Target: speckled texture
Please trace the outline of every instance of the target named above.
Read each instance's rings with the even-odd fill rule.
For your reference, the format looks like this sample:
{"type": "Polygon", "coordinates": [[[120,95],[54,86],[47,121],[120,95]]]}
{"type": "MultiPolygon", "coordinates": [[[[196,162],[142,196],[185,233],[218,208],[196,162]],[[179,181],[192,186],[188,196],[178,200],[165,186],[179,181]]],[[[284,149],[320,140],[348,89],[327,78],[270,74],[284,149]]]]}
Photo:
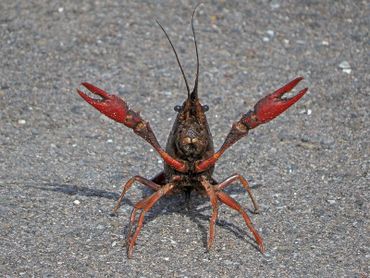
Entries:
{"type": "MultiPolygon", "coordinates": [[[[155,17],[166,27],[178,51],[186,72],[192,81],[195,70],[195,56],[189,23],[194,1],[85,1],[82,5],[75,1],[17,1],[3,0],[0,4],[0,219],[0,276],[72,277],[105,276],[146,277],[363,277],[369,274],[369,114],[370,108],[369,41],[369,1],[207,1],[199,9],[196,18],[201,64],[200,97],[211,108],[207,114],[216,147],[220,146],[232,123],[264,95],[300,75],[306,78],[298,88],[309,87],[311,91],[296,105],[274,121],[258,128],[227,152],[216,167],[215,177],[220,180],[235,172],[243,174],[249,181],[262,210],[259,215],[250,215],[263,239],[268,253],[261,255],[239,215],[222,206],[216,229],[215,249],[210,253],[205,253],[210,211],[209,200],[194,195],[190,211],[185,210],[183,196],[166,197],[148,214],[132,260],[127,260],[123,244],[130,211],[134,202],[151,192],[137,185],[129,193],[117,217],[108,216],[124,182],[136,173],[149,178],[161,170],[162,163],[148,145],[125,127],[107,119],[85,103],[74,91],[82,81],[88,81],[110,92],[118,92],[149,121],[163,146],[174,119],[173,106],[182,102],[186,93],[174,56],[161,30],[155,23],[155,17]]],[[[226,190],[247,207],[252,207],[240,185],[226,190]]]]}

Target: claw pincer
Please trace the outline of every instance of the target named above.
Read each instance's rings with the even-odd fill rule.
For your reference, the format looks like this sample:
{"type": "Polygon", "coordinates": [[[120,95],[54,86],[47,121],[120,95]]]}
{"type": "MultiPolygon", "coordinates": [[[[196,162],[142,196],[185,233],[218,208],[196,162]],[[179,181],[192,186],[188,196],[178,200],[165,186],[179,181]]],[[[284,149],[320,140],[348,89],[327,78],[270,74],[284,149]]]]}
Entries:
{"type": "Polygon", "coordinates": [[[117,96],[109,94],[103,90],[89,83],[85,82],[81,84],[86,87],[88,90],[94,94],[98,95],[103,99],[95,99],[90,97],[81,91],[77,90],[79,94],[83,99],[102,113],[112,119],[123,124],[128,112],[128,107],[126,103],[122,99],[117,96]]]}
{"type": "Polygon", "coordinates": [[[108,117],[112,119],[125,125],[130,128],[135,128],[142,120],[138,113],[129,109],[127,103],[122,99],[116,95],[112,95],[97,87],[89,83],[85,82],[81,84],[84,86],[91,92],[103,98],[101,99],[94,99],[88,96],[84,93],[79,90],[77,90],[79,94],[83,99],[102,113],[108,117]]]}
{"type": "Polygon", "coordinates": [[[286,93],[292,90],[304,77],[298,77],[273,93],[265,97],[259,101],[257,103],[254,107],[254,110],[249,112],[242,117],[241,122],[245,124],[250,129],[254,128],[261,124],[265,123],[273,119],[282,113],[295,103],[307,92],[308,88],[303,89],[296,95],[290,98],[282,99],[282,96],[286,93]]]}

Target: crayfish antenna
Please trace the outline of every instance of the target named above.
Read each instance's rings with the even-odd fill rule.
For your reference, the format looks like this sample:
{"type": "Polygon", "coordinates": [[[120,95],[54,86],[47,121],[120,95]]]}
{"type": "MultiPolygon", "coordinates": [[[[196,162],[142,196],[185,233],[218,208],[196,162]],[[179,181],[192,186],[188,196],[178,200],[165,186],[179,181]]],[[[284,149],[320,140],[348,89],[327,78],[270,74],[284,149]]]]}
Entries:
{"type": "Polygon", "coordinates": [[[196,75],[194,83],[194,87],[192,92],[191,95],[191,99],[194,100],[198,98],[198,88],[199,70],[199,56],[196,37],[194,26],[194,17],[196,10],[202,3],[199,3],[194,9],[192,14],[191,23],[192,30],[195,48],[196,54],[197,63],[196,70],[196,75]]]}
{"type": "Polygon", "coordinates": [[[166,37],[169,42],[174,53],[178,64],[185,82],[186,88],[187,88],[188,98],[190,95],[190,90],[186,76],[182,66],[179,59],[178,55],[172,42],[168,34],[165,30],[163,26],[160,24],[158,20],[156,20],[157,23],[160,27],[164,33],[166,37]]]}

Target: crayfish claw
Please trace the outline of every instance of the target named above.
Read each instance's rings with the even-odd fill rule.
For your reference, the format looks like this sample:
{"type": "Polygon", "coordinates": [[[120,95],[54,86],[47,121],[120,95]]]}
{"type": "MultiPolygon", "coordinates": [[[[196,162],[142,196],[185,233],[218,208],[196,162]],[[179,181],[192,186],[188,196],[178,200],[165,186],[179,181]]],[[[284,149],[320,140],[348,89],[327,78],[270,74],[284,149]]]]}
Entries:
{"type": "Polygon", "coordinates": [[[282,98],[284,94],[290,92],[304,77],[298,77],[274,92],[258,101],[256,105],[254,106],[254,110],[244,115],[241,121],[250,129],[254,128],[259,125],[270,121],[282,113],[299,100],[307,92],[308,88],[303,89],[296,95],[290,98],[282,98]]]}
{"type": "Polygon", "coordinates": [[[87,95],[78,89],[77,90],[78,94],[87,102],[91,105],[95,107],[95,105],[99,103],[100,101],[101,103],[101,100],[95,99],[92,98],[87,95]]]}
{"type": "Polygon", "coordinates": [[[81,84],[88,89],[88,90],[94,94],[99,95],[102,99],[95,99],[90,97],[78,89],[77,90],[78,94],[88,103],[105,115],[114,120],[121,123],[124,123],[128,112],[128,107],[125,101],[123,101],[119,96],[112,95],[97,87],[89,83],[85,82],[81,84]]]}
{"type": "Polygon", "coordinates": [[[304,79],[303,77],[299,77],[297,78],[285,85],[281,88],[277,90],[273,93],[272,92],[271,97],[276,98],[280,98],[286,93],[291,91],[300,81],[304,79]]]}
{"type": "Polygon", "coordinates": [[[103,90],[87,82],[83,82],[82,85],[88,89],[91,92],[100,96],[104,99],[111,99],[114,97],[103,90]]]}
{"type": "Polygon", "coordinates": [[[307,92],[308,88],[304,88],[306,89],[301,90],[298,94],[290,98],[282,99],[281,98],[279,99],[282,103],[281,105],[283,106],[284,110],[282,112],[291,106],[295,103],[307,92]]]}

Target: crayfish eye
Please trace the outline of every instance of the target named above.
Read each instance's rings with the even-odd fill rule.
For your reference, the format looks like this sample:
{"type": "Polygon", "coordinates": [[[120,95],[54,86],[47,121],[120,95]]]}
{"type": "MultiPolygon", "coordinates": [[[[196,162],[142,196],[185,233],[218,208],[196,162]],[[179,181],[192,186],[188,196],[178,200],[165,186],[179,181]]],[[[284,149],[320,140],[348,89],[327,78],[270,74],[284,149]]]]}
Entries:
{"type": "Polygon", "coordinates": [[[174,108],[175,111],[177,112],[181,112],[182,108],[182,106],[178,105],[177,104],[174,108]]]}
{"type": "Polygon", "coordinates": [[[209,106],[207,105],[203,105],[202,108],[203,112],[207,112],[209,110],[209,106]]]}

